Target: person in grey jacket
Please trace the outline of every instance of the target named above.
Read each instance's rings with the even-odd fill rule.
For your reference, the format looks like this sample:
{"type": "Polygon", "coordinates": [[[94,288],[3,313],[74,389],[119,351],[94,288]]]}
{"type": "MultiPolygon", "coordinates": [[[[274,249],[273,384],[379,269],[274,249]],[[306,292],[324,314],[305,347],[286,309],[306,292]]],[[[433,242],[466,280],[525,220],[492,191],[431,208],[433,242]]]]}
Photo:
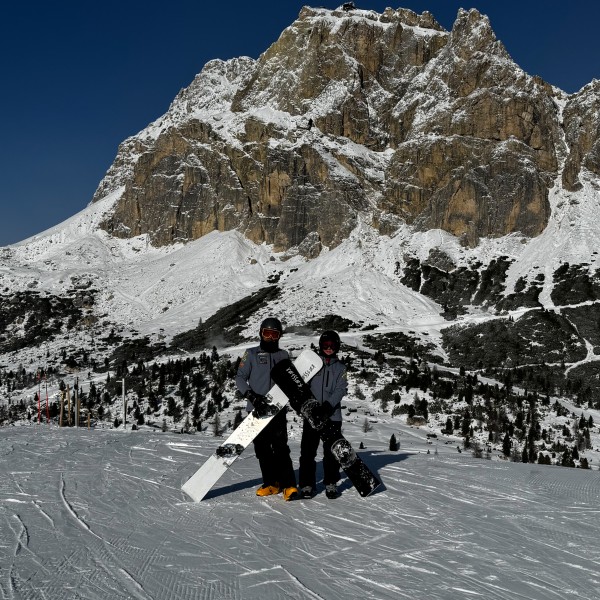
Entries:
{"type": "MultiPolygon", "coordinates": [[[[265,415],[268,403],[265,397],[273,385],[270,374],[274,365],[289,357],[288,352],[279,348],[279,341],[283,331],[280,321],[275,318],[267,318],[260,325],[260,345],[247,350],[241,360],[236,375],[236,385],[241,394],[247,399],[247,411],[255,411],[256,416],[265,415]]],[[[295,474],[288,444],[286,407],[276,415],[262,432],[254,439],[254,447],[261,471],[263,483],[256,493],[259,497],[276,494],[283,490],[284,500],[292,500],[298,497],[295,474]]]]}
{"type": "MultiPolygon", "coordinates": [[[[342,419],[340,403],[347,392],[347,375],[345,366],[337,357],[340,347],[340,338],[336,331],[325,331],[319,338],[319,354],[323,357],[324,366],[310,381],[310,387],[315,399],[321,403],[329,417],[329,429],[341,434],[342,419]]],[[[302,436],[299,475],[299,481],[302,497],[307,498],[313,497],[316,491],[316,456],[320,440],[320,434],[304,419],[302,436]]],[[[331,452],[331,442],[323,444],[323,455],[324,483],[327,497],[332,499],[338,497],[337,483],[340,477],[339,465],[331,452]]],[[[331,440],[336,440],[334,435],[331,440]]]]}

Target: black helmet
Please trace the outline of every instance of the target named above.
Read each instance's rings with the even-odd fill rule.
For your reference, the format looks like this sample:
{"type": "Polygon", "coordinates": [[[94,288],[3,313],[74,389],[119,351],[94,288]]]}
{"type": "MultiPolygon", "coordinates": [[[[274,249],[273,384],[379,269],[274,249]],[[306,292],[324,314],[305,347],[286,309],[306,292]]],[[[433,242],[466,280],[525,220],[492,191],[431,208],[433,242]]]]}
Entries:
{"type": "Polygon", "coordinates": [[[328,330],[323,332],[319,340],[319,348],[322,353],[324,348],[324,347],[331,344],[333,347],[335,355],[338,353],[340,348],[341,342],[340,338],[337,332],[332,330],[328,330]]]}
{"type": "Polygon", "coordinates": [[[263,338],[263,330],[267,330],[276,331],[279,333],[279,338],[283,333],[283,328],[281,323],[278,319],[273,317],[269,317],[262,321],[259,332],[261,339],[263,338]]]}

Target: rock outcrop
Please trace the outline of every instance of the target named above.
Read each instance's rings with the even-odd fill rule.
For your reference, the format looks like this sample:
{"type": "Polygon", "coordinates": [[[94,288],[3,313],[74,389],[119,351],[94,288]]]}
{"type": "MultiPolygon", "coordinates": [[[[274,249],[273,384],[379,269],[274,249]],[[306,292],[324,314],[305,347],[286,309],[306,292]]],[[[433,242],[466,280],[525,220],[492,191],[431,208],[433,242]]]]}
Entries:
{"type": "Polygon", "coordinates": [[[97,190],[94,201],[123,186],[123,193],[103,228],[116,236],[128,237],[147,233],[156,246],[195,239],[213,230],[238,229],[253,241],[270,243],[279,251],[295,248],[312,257],[324,246],[335,247],[353,230],[359,218],[367,219],[387,233],[404,220],[418,229],[442,228],[474,247],[482,237],[495,237],[517,232],[533,237],[544,231],[550,212],[548,189],[558,181],[568,190],[576,190],[583,171],[600,175],[598,120],[600,88],[596,81],[571,97],[519,69],[494,34],[487,18],[475,10],[460,11],[451,32],[445,31],[430,14],[388,9],[383,13],[304,8],[293,23],[257,61],[248,58],[209,62],[191,85],[177,96],[166,115],[120,146],[117,158],[97,190]]]}

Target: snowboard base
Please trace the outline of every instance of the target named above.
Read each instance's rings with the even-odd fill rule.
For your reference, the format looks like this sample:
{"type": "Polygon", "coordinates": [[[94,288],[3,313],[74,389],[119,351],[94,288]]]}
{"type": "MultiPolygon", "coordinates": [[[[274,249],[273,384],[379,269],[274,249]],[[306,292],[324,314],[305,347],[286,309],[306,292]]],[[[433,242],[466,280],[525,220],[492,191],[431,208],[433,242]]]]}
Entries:
{"type": "MultiPolygon", "coordinates": [[[[288,402],[288,398],[276,384],[267,395],[270,404],[273,408],[273,413],[259,418],[252,411],[195,473],[183,484],[181,489],[195,502],[201,501],[233,463],[256,437],[270,423],[273,418],[288,402]]],[[[304,350],[292,364],[303,378],[309,380],[322,368],[322,360],[316,353],[310,350],[304,350]]]]}

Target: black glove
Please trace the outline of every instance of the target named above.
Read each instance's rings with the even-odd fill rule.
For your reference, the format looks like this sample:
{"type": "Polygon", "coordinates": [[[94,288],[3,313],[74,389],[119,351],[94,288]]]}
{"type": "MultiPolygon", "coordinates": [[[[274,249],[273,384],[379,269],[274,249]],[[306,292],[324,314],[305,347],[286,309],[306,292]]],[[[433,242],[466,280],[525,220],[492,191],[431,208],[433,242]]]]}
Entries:
{"type": "Polygon", "coordinates": [[[257,394],[250,389],[245,393],[245,397],[252,403],[253,407],[253,411],[256,417],[260,417],[267,416],[269,413],[270,404],[265,396],[257,394]]]}
{"type": "Polygon", "coordinates": [[[330,421],[330,418],[337,408],[337,404],[335,407],[326,401],[319,403],[316,399],[312,398],[303,404],[301,411],[302,416],[307,420],[311,427],[317,431],[323,431],[330,421]]]}
{"type": "Polygon", "coordinates": [[[323,414],[328,417],[331,417],[336,410],[339,405],[334,406],[330,403],[326,401],[324,401],[321,406],[323,414]]]}

